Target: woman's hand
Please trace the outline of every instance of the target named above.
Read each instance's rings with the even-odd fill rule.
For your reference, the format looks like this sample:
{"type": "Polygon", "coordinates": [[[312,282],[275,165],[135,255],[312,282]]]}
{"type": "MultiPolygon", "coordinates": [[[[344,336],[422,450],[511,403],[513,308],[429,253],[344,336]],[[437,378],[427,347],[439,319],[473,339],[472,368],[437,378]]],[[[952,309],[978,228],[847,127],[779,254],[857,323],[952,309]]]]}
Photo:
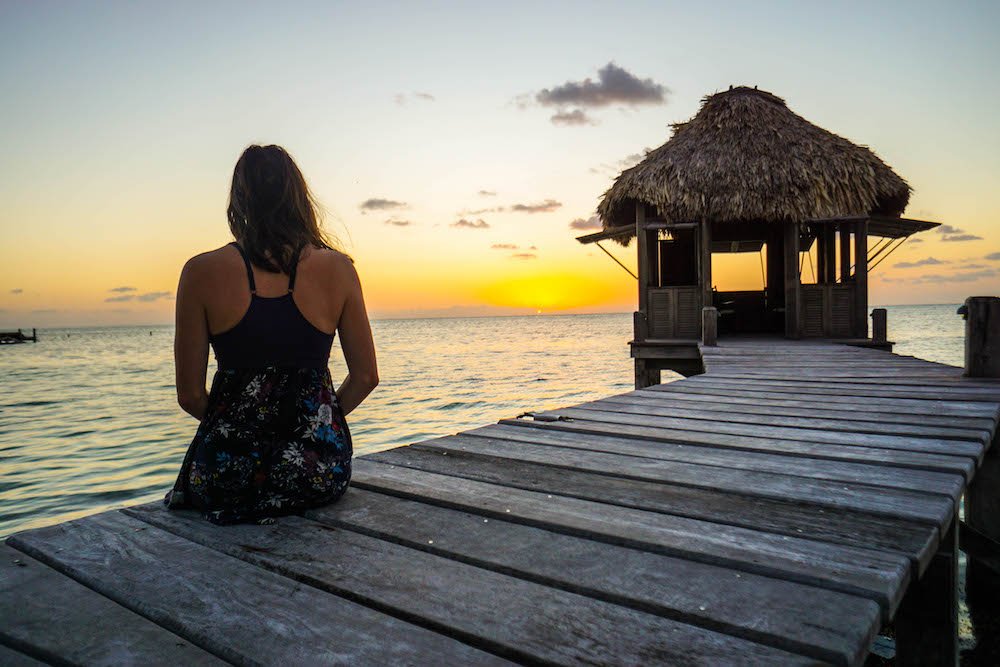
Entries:
{"type": "Polygon", "coordinates": [[[175,377],[178,403],[182,409],[200,421],[204,416],[207,408],[208,398],[206,383],[209,343],[209,336],[205,305],[201,289],[205,285],[203,260],[202,256],[196,256],[187,262],[182,270],[176,294],[175,313],[175,339],[174,343],[175,377]]]}

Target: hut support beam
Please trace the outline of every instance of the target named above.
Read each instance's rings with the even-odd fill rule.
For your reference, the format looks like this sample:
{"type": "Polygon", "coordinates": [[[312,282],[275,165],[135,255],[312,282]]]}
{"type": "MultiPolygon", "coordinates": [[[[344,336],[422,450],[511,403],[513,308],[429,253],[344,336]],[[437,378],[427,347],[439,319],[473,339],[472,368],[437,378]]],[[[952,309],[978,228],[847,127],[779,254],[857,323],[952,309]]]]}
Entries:
{"type": "MultiPolygon", "coordinates": [[[[635,205],[635,218],[638,259],[638,265],[637,269],[638,275],[638,315],[636,321],[647,322],[647,296],[650,279],[650,269],[647,231],[645,227],[645,206],[637,201],[635,205]]],[[[636,326],[634,333],[635,339],[640,341],[645,339],[646,331],[639,331],[642,327],[636,326]]],[[[637,377],[638,375],[638,359],[637,361],[637,377]]]]}
{"type": "Polygon", "coordinates": [[[825,265],[825,273],[823,277],[823,282],[831,284],[836,282],[837,265],[836,261],[836,231],[832,225],[825,225],[823,233],[824,243],[823,249],[825,256],[824,267],[825,265]]]}
{"type": "Polygon", "coordinates": [[[799,227],[797,223],[784,225],[784,250],[785,338],[795,339],[799,338],[800,308],[799,289],[800,285],[799,266],[799,227]]]}
{"type": "Polygon", "coordinates": [[[840,283],[847,283],[851,278],[851,232],[849,226],[841,223],[839,231],[840,241],[840,283]]]}
{"type": "Polygon", "coordinates": [[[702,287],[702,307],[708,307],[713,305],[711,247],[711,227],[709,221],[703,220],[699,228],[700,257],[699,261],[701,274],[700,275],[702,287]]]}
{"type": "Polygon", "coordinates": [[[855,245],[854,249],[855,259],[855,269],[854,273],[855,283],[855,314],[854,318],[856,330],[855,335],[859,338],[868,338],[868,258],[867,221],[855,222],[855,245]]]}

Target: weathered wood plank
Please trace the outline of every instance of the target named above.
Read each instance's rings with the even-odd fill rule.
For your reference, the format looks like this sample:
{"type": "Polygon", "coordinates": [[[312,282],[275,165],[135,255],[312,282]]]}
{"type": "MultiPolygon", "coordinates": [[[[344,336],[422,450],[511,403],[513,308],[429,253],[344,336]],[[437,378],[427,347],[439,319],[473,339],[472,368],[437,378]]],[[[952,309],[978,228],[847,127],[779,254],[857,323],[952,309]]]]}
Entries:
{"type": "Polygon", "coordinates": [[[871,383],[846,381],[836,382],[824,380],[785,379],[779,374],[770,374],[763,371],[754,373],[738,373],[731,370],[726,370],[688,378],[694,383],[711,383],[718,386],[725,384],[741,386],[772,387],[788,389],[805,388],[816,388],[858,395],[899,396],[906,398],[930,398],[934,400],[948,400],[974,402],[997,403],[1000,398],[1000,387],[973,387],[957,381],[946,385],[924,379],[903,381],[898,377],[894,383],[871,383]]]}
{"type": "Polygon", "coordinates": [[[550,530],[650,551],[827,588],[870,598],[891,614],[909,577],[909,561],[902,555],[832,545],[788,536],[774,535],[746,529],[560,496],[533,492],[358,459],[351,483],[359,487],[535,526],[550,530]]]}
{"type": "Polygon", "coordinates": [[[840,404],[877,406],[881,409],[893,409],[903,412],[909,411],[918,414],[967,416],[987,418],[997,421],[997,410],[989,404],[959,402],[943,400],[926,400],[895,397],[867,397],[863,399],[856,395],[842,395],[821,389],[811,389],[806,387],[783,391],[756,389],[744,385],[740,388],[717,386],[709,386],[708,382],[698,383],[682,381],[650,386],[647,391],[672,392],[684,392],[712,396],[718,395],[734,397],[784,399],[797,398],[801,401],[803,396],[820,396],[827,405],[840,404]]]}
{"type": "Polygon", "coordinates": [[[828,419],[815,415],[811,417],[793,417],[769,415],[761,412],[746,414],[723,413],[686,406],[681,411],[675,407],[659,406],[640,400],[630,400],[617,397],[574,405],[580,409],[592,409],[654,416],[681,417],[688,419],[715,421],[773,426],[782,426],[820,430],[887,435],[897,435],[974,441],[986,445],[993,435],[988,431],[966,429],[955,427],[894,424],[890,422],[864,421],[853,419],[828,419]]]}
{"type": "Polygon", "coordinates": [[[565,470],[539,464],[480,455],[450,452],[411,446],[369,455],[365,459],[384,463],[553,495],[566,496],[747,528],[780,535],[805,538],[835,544],[892,551],[907,556],[920,571],[927,565],[937,542],[937,533],[926,526],[895,518],[760,497],[749,498],[732,493],[639,480],[618,478],[579,470],[565,470]]]}
{"type": "Polygon", "coordinates": [[[498,422],[503,425],[534,429],[626,437],[653,442],[684,443],[730,449],[763,452],[810,458],[850,461],[888,462],[894,465],[947,472],[962,470],[968,480],[974,473],[975,460],[967,457],[864,447],[817,444],[802,441],[784,440],[769,438],[739,437],[721,434],[585,421],[561,421],[549,422],[515,419],[509,419],[498,422]]]}
{"type": "Polygon", "coordinates": [[[819,507],[844,509],[911,520],[942,528],[949,524],[963,485],[960,475],[938,481],[936,490],[918,491],[749,470],[603,452],[599,452],[488,438],[469,438],[458,435],[423,442],[412,447],[431,448],[446,452],[478,454],[557,467],[565,471],[582,470],[601,475],[717,490],[742,495],[805,503],[819,507]]]}
{"type": "Polygon", "coordinates": [[[823,459],[813,459],[783,455],[673,443],[658,443],[622,437],[573,434],[563,432],[519,429],[511,426],[499,424],[463,432],[458,436],[473,436],[633,456],[742,470],[748,470],[827,480],[858,483],[883,487],[937,492],[954,498],[960,494],[965,482],[964,469],[956,469],[948,474],[915,468],[897,467],[883,462],[876,464],[823,459]]]}
{"type": "Polygon", "coordinates": [[[43,667],[48,663],[42,662],[12,648],[0,644],[0,665],[4,665],[4,667],[43,667]]]}
{"type": "Polygon", "coordinates": [[[817,400],[802,401],[791,399],[741,398],[715,395],[710,401],[697,394],[672,393],[642,390],[608,397],[603,400],[630,402],[635,401],[680,409],[692,408],[729,413],[758,414],[768,414],[801,417],[815,416],[826,419],[841,419],[851,421],[872,421],[885,423],[932,426],[958,427],[992,433],[997,425],[992,419],[981,417],[923,415],[907,412],[901,413],[859,403],[853,406],[837,405],[830,407],[817,400]]]}
{"type": "MultiPolygon", "coordinates": [[[[115,511],[14,535],[9,540],[12,545],[227,661],[243,664],[427,664],[447,654],[459,663],[501,664],[499,658],[433,632],[235,559],[219,558],[217,552],[115,511]]],[[[217,540],[229,531],[212,526],[217,540]]]]}
{"type": "Polygon", "coordinates": [[[176,635],[21,552],[3,543],[0,547],[0,619],[0,642],[50,662],[90,665],[138,665],[161,664],[190,665],[222,665],[226,663],[176,635]]]}
{"type": "Polygon", "coordinates": [[[306,512],[307,517],[331,525],[346,528],[522,578],[697,625],[836,664],[858,664],[863,658],[879,620],[878,606],[870,600],[822,589],[590,540],[532,527],[354,488],[336,504],[306,512]],[[814,623],[816,609],[822,609],[823,623],[814,623]]]}
{"type": "MultiPolygon", "coordinates": [[[[687,660],[709,664],[741,660],[807,663],[787,652],[629,608],[547,586],[352,531],[346,531],[300,517],[286,517],[270,527],[236,526],[220,531],[190,512],[169,512],[155,505],[132,511],[143,520],[241,560],[385,610],[518,661],[553,664],[605,663],[611,655],[618,664],[641,665],[657,662],[669,664],[687,660]]],[[[455,655],[442,654],[448,656],[446,662],[460,662],[455,655]]]]}
{"type": "Polygon", "coordinates": [[[595,410],[587,410],[570,407],[539,413],[544,416],[569,418],[575,420],[634,425],[695,431],[703,431],[740,436],[765,437],[821,443],[864,446],[966,456],[978,460],[982,458],[985,448],[982,444],[967,441],[868,434],[816,431],[807,429],[739,424],[723,421],[689,420],[678,417],[664,417],[637,415],[595,410]]]}

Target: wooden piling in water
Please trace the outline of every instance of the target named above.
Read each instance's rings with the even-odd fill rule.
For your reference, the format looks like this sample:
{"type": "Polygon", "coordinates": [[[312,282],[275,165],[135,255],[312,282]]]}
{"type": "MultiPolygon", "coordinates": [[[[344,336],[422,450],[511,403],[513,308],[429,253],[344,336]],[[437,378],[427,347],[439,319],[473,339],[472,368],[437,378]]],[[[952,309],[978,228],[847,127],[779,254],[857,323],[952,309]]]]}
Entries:
{"type": "MultiPolygon", "coordinates": [[[[962,528],[967,534],[962,541],[976,544],[976,549],[967,548],[968,563],[966,573],[967,602],[977,642],[977,653],[984,656],[1000,656],[1000,638],[997,627],[1000,623],[1000,543],[1000,455],[996,450],[996,437],[993,445],[967,491],[965,499],[965,522],[962,528]]],[[[969,377],[1000,378],[1000,297],[969,297],[959,312],[965,319],[965,375],[969,377]]]]}

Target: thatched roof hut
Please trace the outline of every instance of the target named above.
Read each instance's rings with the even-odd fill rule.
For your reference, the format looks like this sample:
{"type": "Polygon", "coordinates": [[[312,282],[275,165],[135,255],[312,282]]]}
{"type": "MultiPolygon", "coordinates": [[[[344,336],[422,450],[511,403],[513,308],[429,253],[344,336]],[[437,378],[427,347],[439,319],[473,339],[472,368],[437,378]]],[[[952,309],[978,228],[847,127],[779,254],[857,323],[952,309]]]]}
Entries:
{"type": "Polygon", "coordinates": [[[784,100],[768,92],[742,86],[704,97],[700,110],[691,120],[673,125],[674,135],[662,146],[649,152],[639,164],[622,172],[597,207],[605,229],[635,223],[635,203],[642,202],[654,208],[665,222],[785,222],[866,215],[899,216],[907,205],[911,189],[908,184],[870,150],[814,125],[790,110],[784,100]]]}

